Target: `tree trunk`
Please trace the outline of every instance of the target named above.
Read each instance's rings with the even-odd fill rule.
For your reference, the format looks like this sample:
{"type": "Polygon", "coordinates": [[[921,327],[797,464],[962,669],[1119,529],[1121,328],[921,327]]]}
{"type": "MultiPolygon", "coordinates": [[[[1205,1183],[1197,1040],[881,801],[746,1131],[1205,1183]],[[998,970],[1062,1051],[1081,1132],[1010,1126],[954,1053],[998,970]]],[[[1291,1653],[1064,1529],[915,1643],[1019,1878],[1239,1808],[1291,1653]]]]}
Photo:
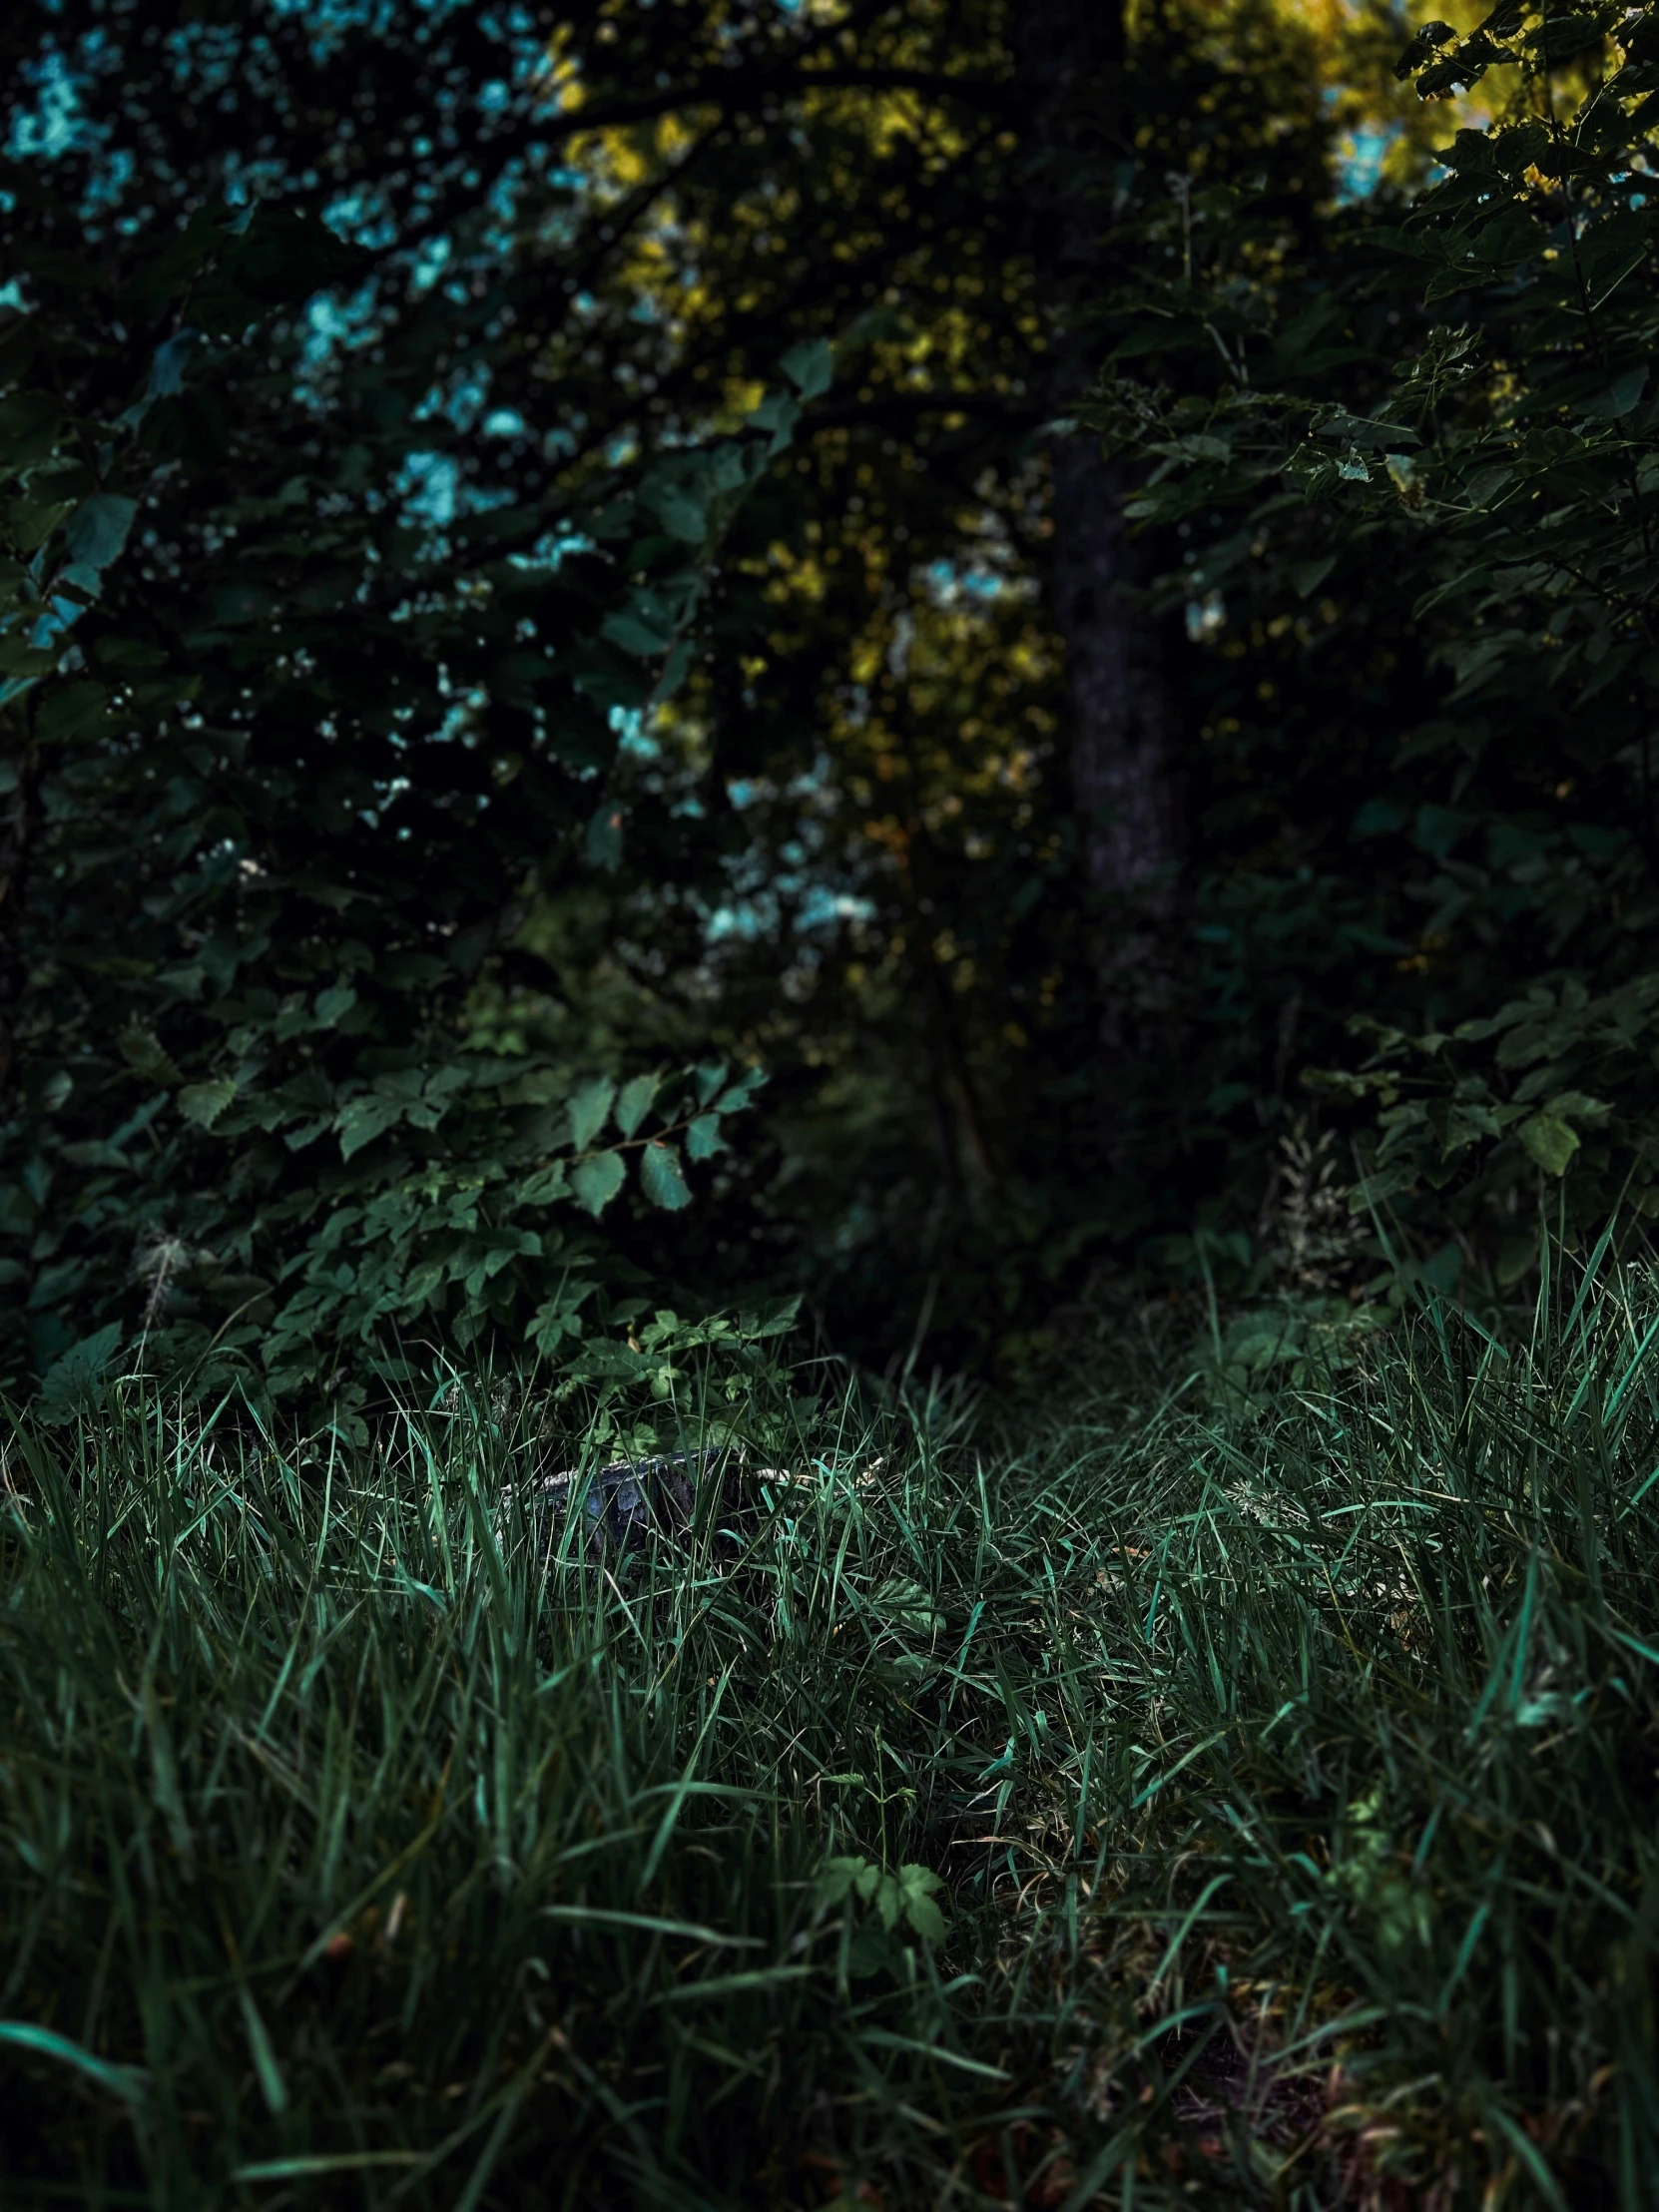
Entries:
{"type": "MultiPolygon", "coordinates": [[[[1122,464],[1103,460],[1097,437],[1073,434],[1053,441],[1052,610],[1064,644],[1071,714],[1070,765],[1087,888],[1097,915],[1095,958],[1110,1092],[1121,1099],[1125,1059],[1146,1059],[1167,1046],[1178,959],[1186,838],[1179,724],[1171,696],[1166,630],[1134,601],[1154,569],[1145,545],[1131,538],[1120,507],[1128,481],[1122,464]]],[[[1121,0],[1022,0],[1015,14],[1014,61],[1025,99],[1029,205],[1040,293],[1055,323],[1045,401],[1059,417],[1089,388],[1096,366],[1092,350],[1064,327],[1075,309],[1104,296],[1116,275],[1100,236],[1108,216],[1101,203],[1114,167],[1134,156],[1124,117],[1126,39],[1121,0]]]]}

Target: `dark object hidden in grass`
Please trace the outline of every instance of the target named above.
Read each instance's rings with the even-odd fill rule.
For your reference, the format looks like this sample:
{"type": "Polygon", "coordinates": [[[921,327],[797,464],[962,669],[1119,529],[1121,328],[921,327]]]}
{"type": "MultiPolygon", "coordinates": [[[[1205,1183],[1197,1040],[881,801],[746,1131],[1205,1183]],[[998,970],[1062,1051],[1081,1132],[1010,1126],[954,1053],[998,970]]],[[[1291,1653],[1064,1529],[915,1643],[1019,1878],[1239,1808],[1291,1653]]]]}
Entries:
{"type": "MultiPolygon", "coordinates": [[[[725,1503],[737,1469],[736,1455],[726,1447],[701,1451],[614,1462],[590,1473],[572,1467],[538,1475],[521,1489],[522,1507],[539,1549],[558,1542],[558,1524],[574,1509],[584,1522],[587,1543],[596,1556],[640,1548],[651,1531],[682,1538],[692,1527],[698,1495],[719,1484],[725,1503]]],[[[502,1526],[506,1528],[515,1492],[510,1487],[502,1496],[502,1526]]]]}

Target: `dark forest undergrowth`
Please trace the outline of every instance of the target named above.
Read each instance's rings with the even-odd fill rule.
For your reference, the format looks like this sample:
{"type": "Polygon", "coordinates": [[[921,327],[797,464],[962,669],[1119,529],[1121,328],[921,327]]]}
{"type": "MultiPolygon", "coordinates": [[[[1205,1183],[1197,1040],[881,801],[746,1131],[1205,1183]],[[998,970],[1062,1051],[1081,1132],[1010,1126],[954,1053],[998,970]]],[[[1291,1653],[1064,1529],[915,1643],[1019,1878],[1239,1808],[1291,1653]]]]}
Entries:
{"type": "Polygon", "coordinates": [[[574,1406],[450,1392],[359,1446],[276,1447],[234,1409],[188,1417],[119,1382],[99,1412],[10,1430],[0,1531],[0,2194],[8,2206],[888,2206],[1648,2204],[1659,2172],[1653,1957],[1659,1898],[1658,1283],[1614,1269],[1544,1288],[1533,1327],[1502,1347],[1441,1309],[1307,1356],[1265,1396],[1120,1352],[1040,1415],[712,1367],[625,1412],[665,1448],[720,1448],[689,1525],[596,1552],[588,1512],[531,1509],[537,1467],[597,1464],[599,1428],[574,1406]]]}

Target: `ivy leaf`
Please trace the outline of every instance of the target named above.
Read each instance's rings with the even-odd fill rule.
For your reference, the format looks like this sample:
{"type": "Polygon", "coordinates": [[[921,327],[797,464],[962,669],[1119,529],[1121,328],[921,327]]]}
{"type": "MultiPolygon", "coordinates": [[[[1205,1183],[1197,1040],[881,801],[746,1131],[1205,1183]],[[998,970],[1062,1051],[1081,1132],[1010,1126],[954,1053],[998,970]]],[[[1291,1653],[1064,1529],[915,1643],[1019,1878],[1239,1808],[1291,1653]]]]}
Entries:
{"type": "Polygon", "coordinates": [[[616,1125],[624,1137],[632,1137],[656,1094],[659,1085],[658,1078],[652,1075],[641,1075],[624,1084],[617,1098],[615,1109],[616,1125]]]}
{"type": "Polygon", "coordinates": [[[616,1097],[616,1084],[608,1078],[596,1077],[571,1094],[568,1104],[573,1146],[580,1152],[590,1146],[604,1124],[616,1097]]]}
{"type": "Polygon", "coordinates": [[[1535,1162],[1548,1173],[1558,1177],[1563,1175],[1580,1145],[1580,1139],[1569,1123],[1546,1110],[1535,1115],[1520,1126],[1517,1134],[1522,1145],[1535,1162]]]}
{"type": "Polygon", "coordinates": [[[185,1119],[205,1129],[210,1129],[237,1096],[238,1086],[233,1078],[223,1077],[185,1087],[178,1095],[179,1110],[185,1119]]]}
{"type": "Polygon", "coordinates": [[[641,1161],[641,1182],[646,1195],[654,1205],[665,1211],[677,1211],[689,1204],[692,1195],[683,1173],[677,1148],[657,1138],[646,1146],[641,1161]]]}
{"type": "Polygon", "coordinates": [[[621,1154],[611,1151],[592,1155],[578,1163],[571,1176],[571,1188],[578,1204],[593,1217],[597,1217],[623,1187],[626,1172],[621,1154]]]}

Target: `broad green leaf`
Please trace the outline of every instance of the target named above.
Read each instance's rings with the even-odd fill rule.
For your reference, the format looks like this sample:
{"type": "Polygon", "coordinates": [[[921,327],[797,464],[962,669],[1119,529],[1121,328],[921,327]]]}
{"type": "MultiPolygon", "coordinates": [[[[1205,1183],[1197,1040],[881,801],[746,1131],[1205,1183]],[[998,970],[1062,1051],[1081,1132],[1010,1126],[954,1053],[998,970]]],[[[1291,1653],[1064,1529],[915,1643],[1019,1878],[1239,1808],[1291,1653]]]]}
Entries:
{"type": "Polygon", "coordinates": [[[943,1916],[935,1900],[935,1895],[945,1887],[940,1877],[930,1869],[916,1863],[906,1863],[899,1868],[897,1880],[905,1916],[915,1933],[928,1942],[937,1943],[943,1941],[946,1932],[943,1916]]]}
{"type": "Polygon", "coordinates": [[[897,1577],[884,1581],[867,1600],[872,1612],[900,1632],[925,1637],[937,1634],[945,1625],[945,1617],[937,1608],[930,1593],[913,1578],[897,1577]]]}
{"type": "Polygon", "coordinates": [[[91,680],[81,680],[56,689],[43,701],[36,718],[36,734],[46,743],[70,743],[108,725],[108,698],[103,686],[91,680]]]}
{"type": "Polygon", "coordinates": [[[72,516],[66,531],[66,546],[73,565],[97,574],[113,563],[125,547],[137,509],[135,500],[118,494],[100,493],[85,500],[72,516]]]}
{"type": "Polygon", "coordinates": [[[661,471],[648,476],[641,488],[640,501],[656,515],[670,535],[688,544],[701,544],[708,532],[707,505],[683,479],[683,472],[670,473],[661,471]]]}
{"type": "Polygon", "coordinates": [[[346,1102],[336,1115],[334,1125],[339,1132],[341,1159],[348,1160],[386,1130],[404,1118],[410,1110],[410,1102],[405,1099],[376,1092],[357,1095],[346,1102]]]}
{"type": "Polygon", "coordinates": [[[74,510],[74,503],[43,496],[30,498],[14,505],[6,519],[7,534],[16,550],[25,555],[34,554],[74,510]]]}
{"type": "Polygon", "coordinates": [[[69,1417],[103,1376],[121,1345],[122,1333],[119,1324],[110,1324],[71,1347],[51,1367],[43,1380],[37,1402],[46,1419],[57,1420],[69,1417]]]}
{"type": "Polygon", "coordinates": [[[617,1127],[624,1137],[632,1137],[650,1106],[659,1087],[659,1079],[652,1075],[641,1075],[625,1083],[617,1097],[614,1116],[617,1127]]]}
{"type": "Polygon", "coordinates": [[[607,618],[600,633],[610,641],[637,658],[653,658],[667,651],[673,639],[635,612],[620,612],[607,618]]]}
{"type": "Polygon", "coordinates": [[[540,1169],[516,1188],[516,1204],[523,1206],[547,1206],[568,1193],[570,1187],[567,1165],[564,1161],[556,1161],[540,1169]]]}
{"type": "Polygon", "coordinates": [[[730,1085],[715,1102],[714,1111],[723,1116],[741,1111],[752,1104],[755,1096],[768,1080],[765,1070],[752,1067],[730,1085]]]}
{"type": "Polygon", "coordinates": [[[720,1118],[716,1113],[702,1114],[691,1121],[686,1132],[686,1146],[689,1157],[695,1161],[708,1159],[725,1146],[726,1141],[722,1135],[720,1118]]]}
{"type": "Polygon", "coordinates": [[[618,1152],[610,1151],[592,1155],[578,1163],[571,1175],[571,1186],[578,1204],[595,1219],[621,1190],[626,1177],[623,1158],[618,1152]]]}
{"type": "Polygon", "coordinates": [[[222,1077],[187,1086],[178,1093],[177,1104],[185,1119],[206,1129],[210,1129],[237,1096],[238,1086],[233,1078],[222,1077]]]}
{"type": "Polygon", "coordinates": [[[603,1128],[617,1094],[615,1083],[610,1078],[596,1077],[583,1085],[571,1095],[568,1105],[572,1142],[577,1151],[586,1151],[603,1128]]]}
{"type": "Polygon", "coordinates": [[[794,384],[804,400],[819,396],[830,388],[832,380],[833,356],[830,344],[822,338],[799,343],[783,356],[780,366],[794,384]]]}
{"type": "Polygon", "coordinates": [[[1547,1173],[1559,1177],[1563,1175],[1580,1145],[1580,1139],[1569,1123],[1546,1110],[1532,1117],[1521,1125],[1517,1132],[1520,1142],[1528,1153],[1547,1173]]]}
{"type": "Polygon", "coordinates": [[[819,1910],[843,1904],[862,1879],[874,1872],[863,1858],[841,1856],[830,1859],[820,1872],[815,1887],[815,1905],[819,1910]]]}
{"type": "Polygon", "coordinates": [[[685,1180],[677,1147],[657,1138],[646,1145],[641,1160],[641,1183],[646,1195],[654,1205],[664,1210],[677,1211],[689,1204],[692,1194],[685,1180]]]}
{"type": "Polygon", "coordinates": [[[315,1016],[320,1025],[332,1028],[357,1001],[357,993],[349,985],[337,985],[318,992],[315,1002],[315,1016]]]}
{"type": "Polygon", "coordinates": [[[0,402],[0,469],[21,470],[46,458],[55,448],[63,411],[56,400],[41,392],[22,392],[0,402]]]}

